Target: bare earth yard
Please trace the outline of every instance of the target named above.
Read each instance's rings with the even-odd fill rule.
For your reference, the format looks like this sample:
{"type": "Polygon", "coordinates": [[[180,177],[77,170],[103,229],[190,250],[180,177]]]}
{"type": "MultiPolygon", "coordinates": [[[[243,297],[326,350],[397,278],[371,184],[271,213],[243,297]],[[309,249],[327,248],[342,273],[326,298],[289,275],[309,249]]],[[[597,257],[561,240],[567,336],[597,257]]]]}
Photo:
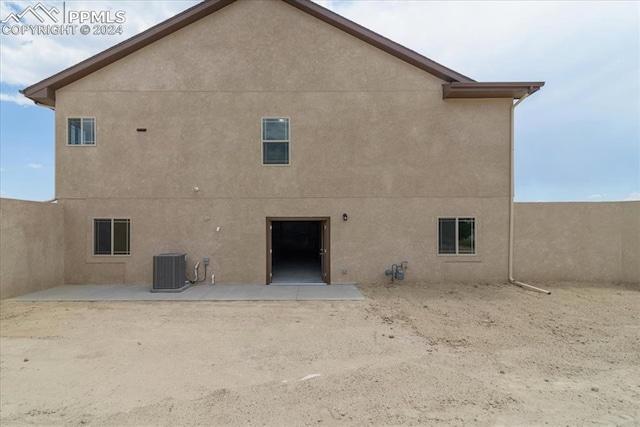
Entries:
{"type": "Polygon", "coordinates": [[[0,371],[1,425],[274,425],[624,425],[640,425],[640,291],[622,286],[553,285],[550,297],[507,285],[453,285],[425,286],[399,284],[395,287],[376,285],[360,287],[367,298],[365,302],[267,302],[39,303],[4,301],[0,306],[0,371]]]}

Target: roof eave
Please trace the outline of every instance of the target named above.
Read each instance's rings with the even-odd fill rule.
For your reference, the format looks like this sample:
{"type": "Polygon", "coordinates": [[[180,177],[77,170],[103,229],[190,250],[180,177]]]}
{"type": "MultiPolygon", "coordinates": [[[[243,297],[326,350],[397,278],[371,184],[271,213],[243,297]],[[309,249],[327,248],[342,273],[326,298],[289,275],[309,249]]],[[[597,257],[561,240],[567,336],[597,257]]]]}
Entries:
{"type": "Polygon", "coordinates": [[[527,95],[531,95],[539,90],[544,86],[545,82],[450,82],[442,85],[443,91],[443,99],[466,99],[483,98],[485,99],[498,98],[519,99],[527,95]]]}
{"type": "Polygon", "coordinates": [[[26,93],[26,89],[18,91],[22,94],[29,99],[31,99],[37,105],[41,105],[53,108],[55,107],[55,91],[49,87],[45,87],[40,89],[32,91],[28,96],[26,93]]]}

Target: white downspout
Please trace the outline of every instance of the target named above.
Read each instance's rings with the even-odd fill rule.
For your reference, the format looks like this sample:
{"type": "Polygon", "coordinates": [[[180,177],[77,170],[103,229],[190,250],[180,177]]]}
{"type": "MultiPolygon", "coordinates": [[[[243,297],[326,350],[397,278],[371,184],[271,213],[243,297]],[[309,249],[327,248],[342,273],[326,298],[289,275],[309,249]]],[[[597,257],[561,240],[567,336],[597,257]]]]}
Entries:
{"type": "Polygon", "coordinates": [[[530,95],[530,91],[511,106],[510,124],[511,128],[510,141],[510,204],[509,223],[508,274],[510,283],[523,288],[533,290],[547,294],[551,293],[546,290],[515,280],[513,272],[514,232],[514,196],[515,192],[514,187],[514,145],[515,139],[514,122],[515,108],[525,99],[530,95]]]}

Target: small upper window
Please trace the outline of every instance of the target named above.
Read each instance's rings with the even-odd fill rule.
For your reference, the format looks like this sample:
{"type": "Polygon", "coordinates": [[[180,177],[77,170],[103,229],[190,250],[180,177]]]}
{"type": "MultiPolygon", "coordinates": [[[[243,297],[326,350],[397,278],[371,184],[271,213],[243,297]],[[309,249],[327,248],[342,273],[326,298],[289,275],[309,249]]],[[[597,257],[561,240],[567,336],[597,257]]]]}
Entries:
{"type": "Polygon", "coordinates": [[[289,118],[262,118],[262,139],[263,165],[289,165],[290,161],[289,150],[289,118]]]}
{"type": "Polygon", "coordinates": [[[107,218],[103,219],[94,219],[94,255],[130,255],[130,219],[118,219],[107,218]]]}
{"type": "Polygon", "coordinates": [[[96,145],[95,132],[95,118],[68,118],[68,145],[96,145]]]}
{"type": "Polygon", "coordinates": [[[475,218],[439,218],[438,241],[438,254],[465,255],[472,255],[476,253],[476,245],[475,218]]]}

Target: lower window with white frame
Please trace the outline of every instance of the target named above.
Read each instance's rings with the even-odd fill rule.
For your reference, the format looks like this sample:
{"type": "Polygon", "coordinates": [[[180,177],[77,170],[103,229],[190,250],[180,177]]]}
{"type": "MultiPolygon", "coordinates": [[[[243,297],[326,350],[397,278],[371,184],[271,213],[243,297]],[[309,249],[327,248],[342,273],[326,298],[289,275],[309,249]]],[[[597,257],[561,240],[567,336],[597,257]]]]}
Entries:
{"type": "Polygon", "coordinates": [[[476,222],[475,218],[469,217],[450,217],[446,218],[439,218],[438,231],[438,254],[445,255],[472,255],[476,254],[476,222]]]}
{"type": "Polygon", "coordinates": [[[94,255],[130,255],[130,219],[110,218],[97,218],[93,220],[94,236],[94,255]]]}

